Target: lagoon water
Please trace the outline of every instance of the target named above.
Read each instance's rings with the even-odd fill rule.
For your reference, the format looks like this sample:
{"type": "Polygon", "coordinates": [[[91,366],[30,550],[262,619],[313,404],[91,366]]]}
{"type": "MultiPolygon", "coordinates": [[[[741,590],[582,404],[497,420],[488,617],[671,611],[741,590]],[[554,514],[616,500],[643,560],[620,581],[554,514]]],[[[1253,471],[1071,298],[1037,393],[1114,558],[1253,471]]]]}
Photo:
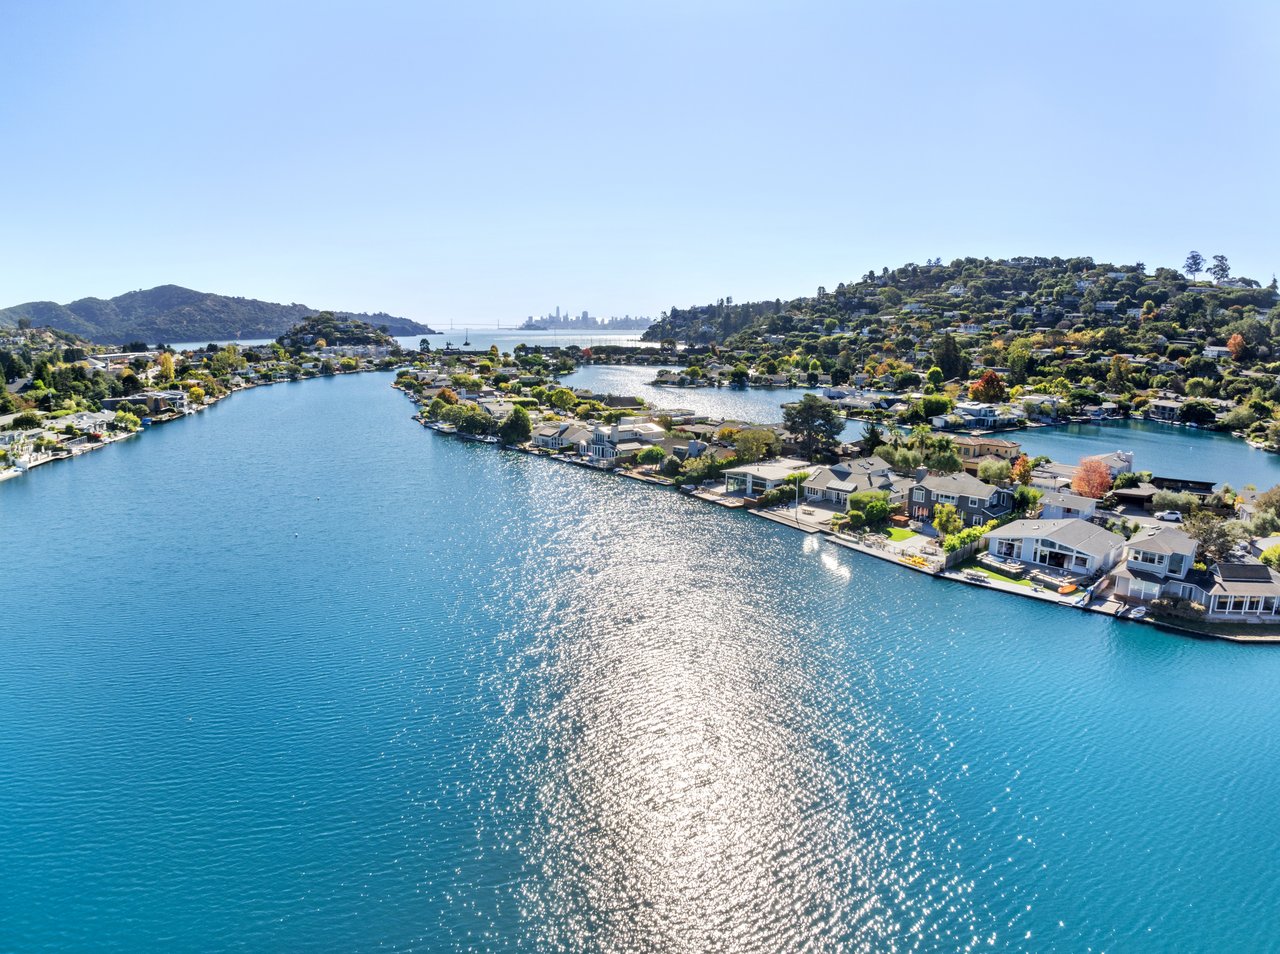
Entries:
{"type": "MultiPolygon", "coordinates": [[[[777,423],[782,420],[782,404],[797,401],[806,393],[822,393],[799,388],[680,387],[672,385],[653,385],[659,366],[586,365],[563,377],[562,382],[570,388],[588,388],[598,393],[610,393],[641,398],[654,407],[667,409],[682,408],[716,419],[733,419],[762,424],[777,423]]],[[[679,370],[675,365],[664,365],[671,370],[679,370]]]]}
{"type": "Polygon", "coordinates": [[[665,490],[432,434],[413,423],[388,374],[366,374],[261,388],[122,444],[0,485],[6,561],[0,575],[0,950],[205,951],[774,951],[778,950],[1251,951],[1276,949],[1280,650],[1201,641],[927,578],[665,490]]]}

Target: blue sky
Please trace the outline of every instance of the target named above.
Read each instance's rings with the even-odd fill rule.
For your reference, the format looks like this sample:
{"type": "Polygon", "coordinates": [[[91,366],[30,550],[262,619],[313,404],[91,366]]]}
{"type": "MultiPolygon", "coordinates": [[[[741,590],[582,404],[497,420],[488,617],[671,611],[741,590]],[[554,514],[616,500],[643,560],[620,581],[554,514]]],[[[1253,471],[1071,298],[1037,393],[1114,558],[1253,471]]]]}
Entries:
{"type": "Polygon", "coordinates": [[[646,314],[730,295],[739,300],[803,295],[887,265],[967,255],[1090,254],[1101,260],[1180,266],[1188,249],[1227,254],[1236,272],[1267,281],[1280,267],[1277,44],[1280,4],[714,2],[572,3],[252,2],[7,2],[0,9],[0,174],[4,185],[0,303],[110,295],[169,282],[223,293],[352,310],[381,310],[425,321],[511,322],[559,307],[598,314],[646,314]]]}

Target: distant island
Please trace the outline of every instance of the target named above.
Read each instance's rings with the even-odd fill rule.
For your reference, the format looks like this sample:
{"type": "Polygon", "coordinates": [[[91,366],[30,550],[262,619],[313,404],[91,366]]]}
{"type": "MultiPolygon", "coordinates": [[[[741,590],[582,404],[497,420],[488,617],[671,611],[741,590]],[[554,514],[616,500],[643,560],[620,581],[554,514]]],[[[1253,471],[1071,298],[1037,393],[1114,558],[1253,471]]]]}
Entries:
{"type": "MultiPolygon", "coordinates": [[[[274,338],[321,312],[297,302],[287,305],[201,292],[174,285],[164,285],[147,290],[130,292],[110,299],[88,298],[62,305],[49,301],[29,302],[0,310],[0,327],[49,327],[66,331],[97,343],[119,343],[131,341],[166,342],[237,339],[274,338]]],[[[392,335],[424,335],[437,333],[422,323],[381,313],[363,314],[332,312],[337,319],[361,320],[392,335]]]]}
{"type": "Polygon", "coordinates": [[[292,327],[276,339],[283,347],[297,349],[310,346],[322,349],[328,347],[373,346],[391,348],[397,347],[395,340],[380,328],[364,320],[330,312],[323,312],[292,327]]]}

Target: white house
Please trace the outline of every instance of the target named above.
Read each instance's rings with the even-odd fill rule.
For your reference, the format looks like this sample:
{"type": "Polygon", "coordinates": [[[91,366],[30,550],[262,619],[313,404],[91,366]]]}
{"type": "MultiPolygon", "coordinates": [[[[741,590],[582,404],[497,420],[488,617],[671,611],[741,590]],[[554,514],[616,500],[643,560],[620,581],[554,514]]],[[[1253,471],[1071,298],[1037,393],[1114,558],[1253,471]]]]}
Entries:
{"type": "Polygon", "coordinates": [[[726,493],[741,493],[749,497],[756,497],[768,490],[774,489],[782,485],[788,477],[811,466],[803,461],[787,458],[780,458],[767,462],[731,468],[724,472],[726,493]]]}
{"type": "Polygon", "coordinates": [[[1097,501],[1091,498],[1060,492],[1053,492],[1044,494],[1040,500],[1041,508],[1040,518],[1048,520],[1067,519],[1075,519],[1092,520],[1096,512],[1097,501]]]}
{"type": "Polygon", "coordinates": [[[1064,570],[1077,575],[1094,575],[1110,569],[1120,558],[1125,541],[1122,536],[1083,520],[1068,518],[1055,520],[1017,520],[990,532],[986,536],[989,551],[999,556],[1054,569],[1064,570]]]}

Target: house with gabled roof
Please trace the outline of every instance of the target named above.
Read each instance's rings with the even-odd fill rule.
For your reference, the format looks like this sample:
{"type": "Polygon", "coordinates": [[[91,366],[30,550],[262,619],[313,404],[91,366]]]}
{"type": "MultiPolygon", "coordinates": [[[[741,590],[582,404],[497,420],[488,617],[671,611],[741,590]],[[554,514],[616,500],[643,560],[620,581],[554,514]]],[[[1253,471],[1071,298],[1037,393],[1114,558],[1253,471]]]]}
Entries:
{"type": "Polygon", "coordinates": [[[1015,520],[986,534],[989,552],[1001,557],[1084,576],[1097,575],[1109,569],[1120,559],[1125,541],[1123,537],[1087,521],[1072,518],[1054,520],[1038,519],[1015,520]]]}
{"type": "Polygon", "coordinates": [[[966,526],[977,526],[1008,515],[1012,509],[1013,499],[1012,491],[990,485],[967,473],[962,472],[948,475],[929,474],[918,480],[911,489],[908,500],[908,512],[911,518],[927,524],[932,522],[937,504],[946,503],[953,505],[960,514],[966,526]]]}

